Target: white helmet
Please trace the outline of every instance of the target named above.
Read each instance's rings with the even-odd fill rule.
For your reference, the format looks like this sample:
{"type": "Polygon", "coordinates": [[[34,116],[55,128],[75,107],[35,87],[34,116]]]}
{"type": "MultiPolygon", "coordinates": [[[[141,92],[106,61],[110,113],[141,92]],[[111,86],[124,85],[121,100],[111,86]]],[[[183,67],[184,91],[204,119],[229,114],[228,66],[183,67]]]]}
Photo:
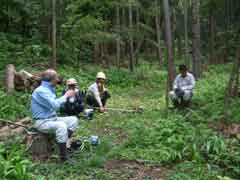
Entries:
{"type": "Polygon", "coordinates": [[[69,85],[76,85],[77,83],[76,79],[75,78],[72,78],[68,79],[66,84],[69,85]]]}
{"type": "Polygon", "coordinates": [[[102,72],[98,72],[96,78],[99,79],[104,79],[105,80],[106,79],[106,75],[102,72]]]}

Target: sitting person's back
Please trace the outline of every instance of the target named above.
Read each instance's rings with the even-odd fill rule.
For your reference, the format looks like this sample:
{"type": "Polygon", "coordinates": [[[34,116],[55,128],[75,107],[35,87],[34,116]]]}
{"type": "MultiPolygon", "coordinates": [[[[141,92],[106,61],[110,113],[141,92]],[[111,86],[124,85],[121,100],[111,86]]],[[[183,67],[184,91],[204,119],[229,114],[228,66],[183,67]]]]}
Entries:
{"type": "Polygon", "coordinates": [[[84,108],[84,93],[80,91],[77,87],[77,81],[73,78],[67,80],[67,87],[63,92],[64,95],[68,90],[74,90],[76,93],[77,94],[73,97],[71,97],[67,98],[66,102],[62,104],[61,105],[60,112],[64,115],[70,116],[73,115],[79,115],[79,113],[83,112],[84,108]]]}

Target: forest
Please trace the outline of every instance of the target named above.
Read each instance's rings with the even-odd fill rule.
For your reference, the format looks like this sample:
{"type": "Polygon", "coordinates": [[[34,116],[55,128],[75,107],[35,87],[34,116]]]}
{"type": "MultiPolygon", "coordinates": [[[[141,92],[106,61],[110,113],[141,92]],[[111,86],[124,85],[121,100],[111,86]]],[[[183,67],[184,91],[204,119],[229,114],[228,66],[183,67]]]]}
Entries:
{"type": "MultiPolygon", "coordinates": [[[[79,180],[120,180],[124,179],[143,180],[240,180],[240,98],[239,83],[240,59],[240,0],[97,0],[1,0],[0,20],[0,178],[4,180],[31,180],[56,180],[60,179],[79,180]],[[88,92],[91,84],[103,78],[111,95],[103,114],[94,108],[93,117],[89,118],[82,112],[78,116],[79,125],[72,137],[80,141],[82,146],[69,155],[76,163],[59,163],[58,143],[46,140],[46,134],[29,134],[37,119],[32,112],[32,103],[34,95],[44,77],[47,69],[55,70],[61,77],[56,90],[57,97],[61,97],[71,77],[82,92],[88,92]],[[191,73],[194,78],[194,88],[191,93],[191,103],[183,108],[176,108],[170,92],[174,92],[177,97],[179,88],[173,88],[177,78],[184,79],[181,75],[183,66],[187,68],[187,78],[191,73]],[[91,142],[91,137],[99,137],[97,145],[91,142]],[[36,138],[29,144],[29,136],[36,138]],[[99,77],[99,72],[104,72],[104,76],[99,77]],[[47,157],[43,161],[42,156],[47,157]]],[[[57,117],[62,113],[57,111],[57,117]]]]}

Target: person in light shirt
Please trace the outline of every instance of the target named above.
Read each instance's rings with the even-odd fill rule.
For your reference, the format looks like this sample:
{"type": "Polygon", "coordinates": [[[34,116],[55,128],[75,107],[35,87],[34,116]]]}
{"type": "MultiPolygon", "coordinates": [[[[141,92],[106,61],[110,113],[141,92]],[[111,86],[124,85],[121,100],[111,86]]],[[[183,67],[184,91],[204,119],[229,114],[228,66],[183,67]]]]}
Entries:
{"type": "Polygon", "coordinates": [[[98,72],[96,78],[96,82],[94,83],[88,88],[86,101],[88,105],[89,105],[95,108],[99,108],[100,113],[101,112],[105,112],[106,110],[106,105],[107,101],[110,97],[110,95],[108,91],[105,87],[105,85],[106,75],[102,72],[98,72]]]}
{"type": "Polygon", "coordinates": [[[51,134],[55,135],[57,142],[59,146],[60,158],[60,163],[68,162],[72,162],[67,153],[67,145],[66,147],[67,142],[77,128],[78,126],[78,119],[76,116],[60,117],[57,114],[58,108],[59,110],[61,104],[66,102],[68,98],[74,97],[76,94],[76,92],[72,90],[68,90],[62,97],[58,98],[56,96],[55,90],[56,86],[59,82],[59,77],[56,71],[52,69],[48,69],[43,73],[41,77],[42,81],[40,86],[33,91],[31,102],[31,110],[32,116],[34,123],[34,127],[39,131],[43,133],[51,134]]]}
{"type": "Polygon", "coordinates": [[[187,68],[186,65],[181,65],[179,66],[179,70],[180,74],[175,78],[173,85],[173,89],[169,94],[169,96],[173,103],[175,107],[185,107],[189,106],[190,103],[193,95],[193,90],[195,86],[196,82],[194,76],[190,73],[189,73],[187,68]]]}

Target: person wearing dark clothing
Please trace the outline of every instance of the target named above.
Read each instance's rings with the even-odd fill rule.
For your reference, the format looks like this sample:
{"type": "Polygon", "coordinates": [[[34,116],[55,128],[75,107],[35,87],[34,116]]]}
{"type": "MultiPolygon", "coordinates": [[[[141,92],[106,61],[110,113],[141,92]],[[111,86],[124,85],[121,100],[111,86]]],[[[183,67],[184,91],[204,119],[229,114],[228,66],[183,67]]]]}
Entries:
{"type": "Polygon", "coordinates": [[[67,80],[67,87],[63,92],[64,95],[66,91],[70,90],[70,89],[75,91],[76,93],[74,97],[71,97],[67,98],[66,102],[62,104],[60,110],[61,114],[68,116],[78,116],[79,114],[79,113],[83,112],[84,108],[84,93],[81,92],[77,87],[77,81],[73,78],[67,80]]]}

